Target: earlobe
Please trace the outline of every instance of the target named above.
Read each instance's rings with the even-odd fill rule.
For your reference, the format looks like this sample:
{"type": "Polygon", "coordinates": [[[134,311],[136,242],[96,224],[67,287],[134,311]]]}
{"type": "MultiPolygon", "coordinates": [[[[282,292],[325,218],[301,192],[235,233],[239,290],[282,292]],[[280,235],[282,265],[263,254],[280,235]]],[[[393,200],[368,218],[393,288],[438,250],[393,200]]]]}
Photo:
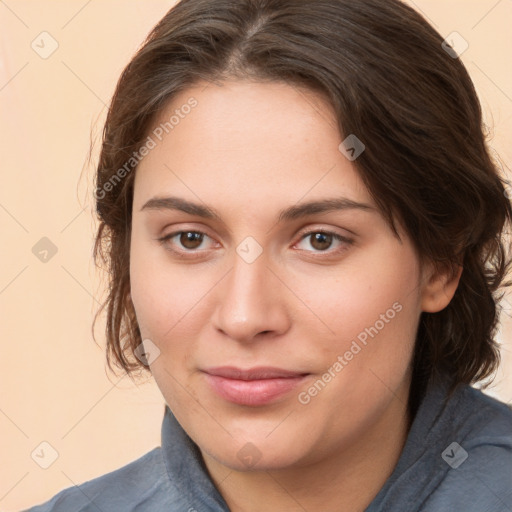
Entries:
{"type": "Polygon", "coordinates": [[[424,285],[422,296],[421,306],[423,312],[435,313],[440,311],[447,307],[453,297],[458,286],[463,269],[462,265],[457,265],[453,270],[449,268],[431,273],[427,281],[424,285]]]}

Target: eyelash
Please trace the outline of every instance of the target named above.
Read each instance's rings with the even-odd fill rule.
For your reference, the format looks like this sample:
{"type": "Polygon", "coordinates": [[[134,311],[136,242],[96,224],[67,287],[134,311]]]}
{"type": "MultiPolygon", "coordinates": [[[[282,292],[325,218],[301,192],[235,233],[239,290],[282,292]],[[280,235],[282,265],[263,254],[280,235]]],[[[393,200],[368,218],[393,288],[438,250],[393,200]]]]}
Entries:
{"type": "MultiPolygon", "coordinates": [[[[300,235],[299,243],[311,236],[315,234],[321,234],[331,236],[339,242],[344,244],[345,246],[335,250],[315,251],[304,251],[307,252],[312,252],[319,255],[313,257],[326,257],[323,255],[333,256],[341,253],[354,243],[352,239],[343,236],[335,232],[322,229],[317,229],[305,232],[300,235]]],[[[180,257],[189,259],[200,258],[205,250],[176,250],[167,245],[166,249],[180,257]]],[[[211,238],[205,232],[194,230],[181,230],[169,234],[157,239],[162,245],[166,245],[167,242],[178,235],[185,233],[192,233],[206,236],[206,237],[211,238]]]]}

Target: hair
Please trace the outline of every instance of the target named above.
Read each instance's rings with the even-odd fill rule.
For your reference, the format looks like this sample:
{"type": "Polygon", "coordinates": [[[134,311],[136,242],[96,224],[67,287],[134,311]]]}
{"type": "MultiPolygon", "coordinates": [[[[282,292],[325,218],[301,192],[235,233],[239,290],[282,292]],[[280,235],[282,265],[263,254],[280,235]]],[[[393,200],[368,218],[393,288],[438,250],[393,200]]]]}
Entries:
{"type": "Polygon", "coordinates": [[[95,178],[95,200],[100,222],[94,248],[94,258],[105,263],[109,274],[108,296],[96,316],[106,308],[107,362],[112,371],[113,365],[129,374],[144,367],[133,353],[142,340],[131,298],[129,269],[132,205],[137,155],[158,115],[178,92],[204,81],[218,83],[229,79],[280,82],[317,92],[328,99],[336,115],[343,138],[354,133],[367,149],[352,163],[396,236],[396,223],[403,225],[422,262],[433,262],[436,267],[454,271],[462,264],[463,270],[455,295],[443,311],[421,314],[412,363],[412,380],[409,407],[415,408],[430,379],[447,374],[452,377],[450,395],[459,384],[470,384],[491,376],[499,365],[499,346],[494,339],[498,325],[500,292],[510,264],[504,231],[511,219],[511,206],[501,177],[486,145],[485,127],[475,88],[461,60],[442,46],[443,38],[418,12],[397,0],[224,0],[181,0],[158,22],[122,73],[111,102],[103,132],[102,145],[95,178]]]}

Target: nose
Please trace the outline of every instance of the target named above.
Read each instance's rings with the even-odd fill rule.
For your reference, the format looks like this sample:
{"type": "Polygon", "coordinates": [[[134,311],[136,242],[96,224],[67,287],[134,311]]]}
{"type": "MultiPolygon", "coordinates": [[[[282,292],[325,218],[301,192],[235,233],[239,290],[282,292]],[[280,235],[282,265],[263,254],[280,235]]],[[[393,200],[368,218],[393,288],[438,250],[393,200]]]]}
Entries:
{"type": "Polygon", "coordinates": [[[226,277],[218,284],[216,299],[217,304],[212,319],[215,328],[231,338],[241,342],[248,342],[255,341],[260,338],[271,338],[286,332],[290,326],[290,318],[288,309],[286,305],[286,289],[268,266],[267,260],[262,256],[252,263],[248,263],[235,254],[235,261],[233,267],[226,277]]]}

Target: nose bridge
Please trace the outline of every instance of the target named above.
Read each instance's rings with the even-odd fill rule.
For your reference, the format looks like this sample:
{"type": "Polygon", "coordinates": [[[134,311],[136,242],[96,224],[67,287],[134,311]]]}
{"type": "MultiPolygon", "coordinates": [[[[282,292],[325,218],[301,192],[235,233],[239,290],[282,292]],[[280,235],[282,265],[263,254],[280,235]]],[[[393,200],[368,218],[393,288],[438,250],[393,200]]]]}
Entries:
{"type": "Polygon", "coordinates": [[[266,289],[269,284],[269,271],[267,267],[267,262],[262,256],[250,264],[237,255],[234,259],[233,269],[227,281],[226,300],[226,304],[230,302],[232,311],[238,311],[239,316],[239,320],[250,317],[255,318],[264,306],[269,304],[272,299],[268,295],[266,289]]]}
{"type": "Polygon", "coordinates": [[[286,329],[287,321],[287,314],[283,296],[280,287],[268,266],[267,258],[262,255],[249,262],[237,253],[233,261],[233,267],[223,282],[214,320],[216,327],[231,337],[240,340],[249,340],[261,332],[281,332],[286,329]]]}

